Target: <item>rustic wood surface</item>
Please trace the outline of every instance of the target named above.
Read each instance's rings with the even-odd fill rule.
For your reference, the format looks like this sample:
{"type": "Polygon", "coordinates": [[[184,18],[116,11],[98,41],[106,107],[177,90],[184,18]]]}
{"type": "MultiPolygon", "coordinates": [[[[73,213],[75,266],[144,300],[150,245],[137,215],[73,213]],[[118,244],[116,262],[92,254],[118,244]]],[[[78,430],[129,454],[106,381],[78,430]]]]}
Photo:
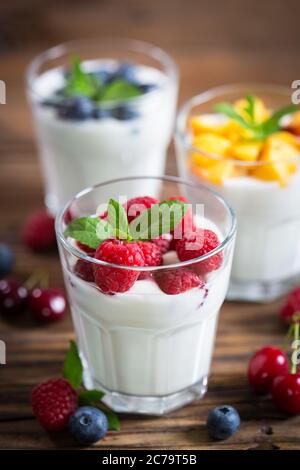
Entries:
{"type": "MultiPolygon", "coordinates": [[[[25,280],[35,268],[43,267],[49,270],[51,285],[62,285],[62,277],[57,253],[43,256],[30,253],[20,242],[20,229],[27,214],[43,204],[42,184],[28,107],[25,98],[23,78],[26,65],[35,54],[47,47],[69,39],[85,37],[105,37],[113,34],[141,39],[156,43],[170,52],[179,64],[181,75],[180,101],[208,87],[228,82],[247,81],[273,82],[289,85],[293,79],[300,79],[299,52],[299,24],[300,5],[298,0],[267,0],[254,2],[233,0],[223,2],[215,0],[87,1],[16,0],[0,2],[0,79],[5,80],[7,87],[7,105],[0,105],[0,146],[1,168],[0,174],[1,240],[12,245],[17,257],[15,274],[25,280]]],[[[142,448],[155,449],[300,449],[300,417],[288,417],[276,411],[269,398],[254,397],[249,391],[245,373],[249,357],[255,349],[267,343],[281,344],[284,332],[277,320],[279,302],[267,305],[227,303],[222,308],[208,392],[203,400],[161,418],[121,417],[122,427],[121,432],[108,434],[96,447],[115,449],[142,448]],[[215,443],[207,436],[205,421],[210,408],[225,403],[235,406],[241,414],[242,422],[240,431],[228,441],[215,443]]],[[[35,384],[60,373],[63,357],[74,330],[69,318],[60,324],[43,327],[33,325],[28,318],[8,322],[0,319],[0,338],[7,343],[7,364],[0,367],[0,449],[37,449],[72,448],[76,444],[65,434],[51,436],[43,431],[33,417],[28,402],[29,392],[35,384]]],[[[170,151],[168,173],[176,173],[173,155],[170,151]]]]}

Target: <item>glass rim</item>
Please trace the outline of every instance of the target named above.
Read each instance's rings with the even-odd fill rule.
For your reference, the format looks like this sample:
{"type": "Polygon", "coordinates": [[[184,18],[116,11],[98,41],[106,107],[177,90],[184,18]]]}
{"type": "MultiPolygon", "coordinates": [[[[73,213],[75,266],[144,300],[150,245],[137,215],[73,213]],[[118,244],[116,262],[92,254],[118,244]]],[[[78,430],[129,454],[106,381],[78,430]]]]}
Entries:
{"type": "Polygon", "coordinates": [[[162,64],[165,68],[165,73],[167,78],[158,89],[150,90],[142,95],[125,100],[115,101],[108,101],[103,105],[98,107],[111,107],[118,106],[126,101],[131,103],[140,102],[147,99],[166,87],[171,83],[177,83],[179,75],[178,66],[169,54],[159,47],[147,42],[134,39],[124,38],[107,38],[102,39],[92,38],[67,41],[47,49],[35,56],[28,65],[25,72],[25,80],[27,89],[35,98],[45,99],[41,94],[36,91],[34,85],[35,80],[38,76],[39,67],[45,62],[57,59],[72,49],[81,48],[86,48],[98,46],[99,48],[112,47],[118,47],[124,50],[130,50],[133,52],[139,52],[153,58],[162,64]]]}
{"type": "Polygon", "coordinates": [[[224,249],[231,241],[234,237],[236,230],[236,218],[235,213],[231,206],[227,203],[223,197],[215,191],[202,185],[187,181],[179,177],[167,176],[136,176],[113,179],[102,182],[84,189],[71,198],[59,212],[56,217],[55,222],[55,229],[58,242],[70,253],[77,258],[91,263],[97,265],[134,271],[140,271],[149,272],[176,269],[192,265],[210,258],[224,249]],[[231,222],[228,232],[224,239],[216,248],[202,256],[189,260],[176,263],[170,265],[150,266],[138,267],[140,266],[127,266],[114,264],[99,260],[92,257],[78,249],[66,239],[62,231],[62,227],[63,217],[73,202],[101,187],[120,182],[139,180],[143,179],[153,179],[167,182],[176,183],[202,190],[209,194],[218,200],[226,210],[230,218],[231,222]]]}
{"type": "MultiPolygon", "coordinates": [[[[284,94],[290,97],[291,90],[288,87],[280,85],[263,83],[249,83],[241,83],[227,84],[211,88],[188,99],[180,108],[177,115],[175,129],[175,136],[181,143],[186,151],[204,154],[205,157],[215,161],[224,161],[224,157],[217,154],[213,154],[191,144],[187,140],[187,134],[186,129],[182,127],[186,122],[190,110],[195,106],[207,103],[215,97],[240,91],[244,94],[255,88],[259,92],[284,94]]],[[[225,161],[241,167],[251,168],[267,166],[276,163],[283,162],[279,159],[271,162],[259,161],[251,162],[226,157],[225,161]]],[[[287,158],[284,163],[292,162],[296,162],[300,161],[300,150],[299,152],[299,156],[287,158]]]]}

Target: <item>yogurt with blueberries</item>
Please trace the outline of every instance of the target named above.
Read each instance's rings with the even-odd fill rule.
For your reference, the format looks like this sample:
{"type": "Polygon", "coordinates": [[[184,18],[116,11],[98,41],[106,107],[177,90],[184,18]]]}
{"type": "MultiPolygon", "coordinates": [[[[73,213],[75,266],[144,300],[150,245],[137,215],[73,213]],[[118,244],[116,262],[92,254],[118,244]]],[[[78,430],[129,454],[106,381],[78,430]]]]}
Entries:
{"type": "MultiPolygon", "coordinates": [[[[29,93],[29,98],[32,103],[34,119],[46,189],[46,205],[54,215],[65,202],[83,188],[108,179],[138,175],[158,175],[164,173],[166,154],[172,131],[177,99],[177,81],[153,67],[104,59],[81,62],[75,58],[69,68],[59,67],[48,70],[37,77],[29,93]]],[[[155,180],[151,180],[139,190],[136,187],[137,181],[133,182],[135,192],[145,193],[155,191],[155,180]]],[[[126,184],[126,196],[131,196],[126,184]]]]}

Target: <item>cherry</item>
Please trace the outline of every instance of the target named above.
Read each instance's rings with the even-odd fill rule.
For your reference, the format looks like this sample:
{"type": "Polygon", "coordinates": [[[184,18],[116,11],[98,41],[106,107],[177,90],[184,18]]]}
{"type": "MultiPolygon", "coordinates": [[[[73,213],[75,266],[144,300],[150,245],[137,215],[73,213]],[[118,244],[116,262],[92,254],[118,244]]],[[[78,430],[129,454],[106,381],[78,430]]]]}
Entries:
{"type": "Polygon", "coordinates": [[[40,322],[47,323],[53,322],[59,320],[65,316],[67,309],[67,303],[65,295],[62,289],[56,288],[52,288],[44,289],[36,287],[32,290],[29,296],[29,308],[31,312],[34,319],[40,322]]]}
{"type": "Polygon", "coordinates": [[[13,278],[9,278],[0,280],[0,310],[4,313],[18,313],[24,310],[27,304],[28,296],[28,291],[17,279],[13,278]]]}
{"type": "Polygon", "coordinates": [[[280,410],[289,413],[295,414],[300,412],[300,373],[287,373],[289,372],[278,375],[274,380],[272,386],[272,397],[274,402],[280,410]]]}
{"type": "Polygon", "coordinates": [[[279,313],[280,319],[283,323],[285,323],[289,324],[293,323],[293,319],[294,315],[300,312],[300,289],[298,285],[297,287],[292,290],[289,294],[285,303],[282,307],[279,313]]]}
{"type": "Polygon", "coordinates": [[[257,351],[251,358],[248,369],[248,380],[249,384],[253,390],[259,393],[267,393],[271,388],[273,379],[280,374],[288,372],[289,364],[286,354],[278,348],[271,346],[266,346],[257,351]]]}

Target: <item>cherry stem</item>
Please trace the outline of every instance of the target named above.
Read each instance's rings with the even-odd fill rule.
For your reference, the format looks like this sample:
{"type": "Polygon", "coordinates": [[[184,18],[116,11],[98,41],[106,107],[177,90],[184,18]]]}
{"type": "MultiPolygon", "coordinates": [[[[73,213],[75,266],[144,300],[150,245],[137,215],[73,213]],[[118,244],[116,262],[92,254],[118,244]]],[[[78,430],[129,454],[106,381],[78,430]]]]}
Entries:
{"type": "Polygon", "coordinates": [[[35,287],[40,286],[41,288],[45,288],[48,287],[48,274],[45,270],[41,269],[38,269],[34,271],[34,273],[24,282],[24,286],[28,289],[26,290],[31,290],[35,287]]]}
{"type": "Polygon", "coordinates": [[[299,344],[299,313],[297,313],[297,318],[293,326],[294,339],[293,342],[293,352],[291,360],[292,364],[291,371],[292,374],[296,374],[297,372],[297,352],[299,344]],[[295,360],[294,356],[295,354],[296,358],[295,360]]]}

